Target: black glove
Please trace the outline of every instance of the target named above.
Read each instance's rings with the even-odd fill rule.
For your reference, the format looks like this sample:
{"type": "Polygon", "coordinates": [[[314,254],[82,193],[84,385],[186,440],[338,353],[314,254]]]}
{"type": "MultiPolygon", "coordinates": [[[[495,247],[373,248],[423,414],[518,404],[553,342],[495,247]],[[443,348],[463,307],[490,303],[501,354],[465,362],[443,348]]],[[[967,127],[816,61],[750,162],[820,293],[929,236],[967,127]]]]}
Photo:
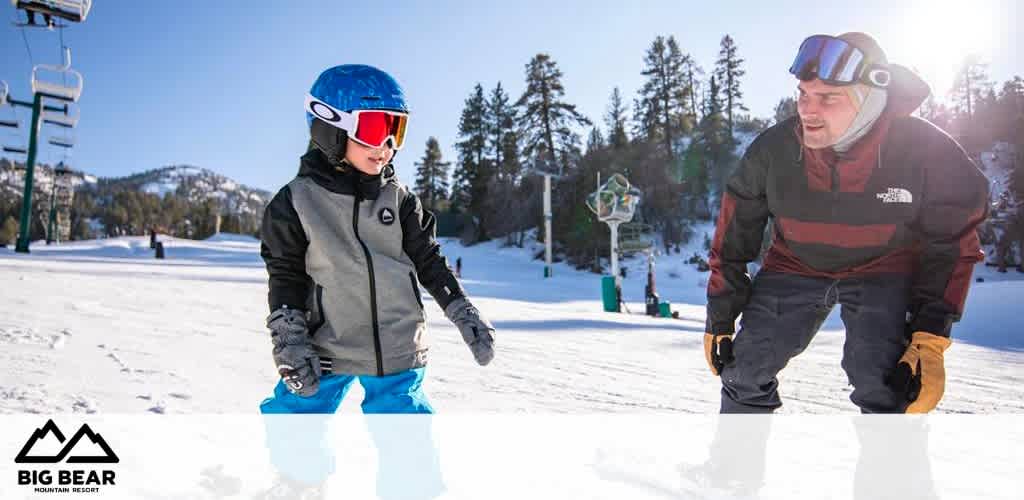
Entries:
{"type": "Polygon", "coordinates": [[[321,373],[320,361],[312,346],[312,340],[307,329],[305,312],[283,306],[270,314],[267,319],[267,327],[271,330],[273,347],[273,357],[282,380],[290,391],[300,396],[307,397],[315,395],[318,390],[321,373]]]}
{"type": "Polygon", "coordinates": [[[724,334],[714,335],[710,333],[705,333],[704,338],[704,348],[707,364],[714,375],[719,376],[724,366],[734,361],[732,334],[724,334]]]}

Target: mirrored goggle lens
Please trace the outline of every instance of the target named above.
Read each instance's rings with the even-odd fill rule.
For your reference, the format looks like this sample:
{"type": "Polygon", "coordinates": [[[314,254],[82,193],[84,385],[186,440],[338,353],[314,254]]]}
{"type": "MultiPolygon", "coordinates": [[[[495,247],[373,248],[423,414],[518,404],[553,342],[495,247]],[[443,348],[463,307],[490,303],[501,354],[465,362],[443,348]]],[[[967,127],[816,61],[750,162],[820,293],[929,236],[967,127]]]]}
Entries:
{"type": "Polygon", "coordinates": [[[393,138],[393,149],[400,149],[403,145],[407,126],[408,116],[403,114],[397,114],[381,111],[363,111],[358,113],[358,119],[354,138],[373,147],[381,147],[388,138],[393,138]]]}
{"type": "Polygon", "coordinates": [[[825,82],[846,84],[856,82],[859,77],[859,70],[864,62],[864,55],[860,50],[843,40],[826,36],[818,35],[809,38],[803,43],[790,69],[791,73],[802,79],[807,79],[815,76],[825,82]]]}
{"type": "Polygon", "coordinates": [[[790,73],[798,76],[807,69],[811,65],[816,63],[818,54],[824,42],[824,38],[820,36],[813,36],[804,40],[800,47],[792,65],[791,64],[790,73]]]}

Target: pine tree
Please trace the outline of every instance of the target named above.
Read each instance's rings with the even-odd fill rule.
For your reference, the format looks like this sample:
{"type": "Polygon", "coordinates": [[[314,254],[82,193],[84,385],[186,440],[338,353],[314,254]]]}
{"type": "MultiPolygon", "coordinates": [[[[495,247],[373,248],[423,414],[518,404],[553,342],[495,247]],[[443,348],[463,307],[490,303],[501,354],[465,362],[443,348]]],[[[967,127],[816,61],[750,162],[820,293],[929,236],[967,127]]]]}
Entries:
{"type": "Polygon", "coordinates": [[[797,104],[794,98],[790,97],[780,99],[774,110],[774,122],[777,124],[797,115],[797,104]]]}
{"type": "Polygon", "coordinates": [[[1004,83],[997,99],[995,108],[993,112],[993,126],[995,130],[995,136],[997,140],[1013,143],[1016,138],[1016,122],[1018,118],[1024,116],[1024,80],[1020,76],[1016,76],[1004,83]]]}
{"type": "Polygon", "coordinates": [[[733,143],[723,111],[723,99],[719,93],[725,91],[718,84],[716,77],[712,76],[708,84],[707,109],[700,125],[699,141],[708,172],[707,177],[713,188],[717,191],[721,189],[724,182],[726,161],[733,143]]]}
{"type": "Polygon", "coordinates": [[[721,39],[721,47],[718,61],[716,61],[715,74],[718,78],[725,113],[727,117],[728,129],[730,138],[733,134],[734,126],[734,110],[749,111],[742,103],[743,94],[740,88],[740,78],[746,73],[741,67],[744,60],[738,57],[735,42],[728,34],[721,39]]]}
{"type": "Polygon", "coordinates": [[[654,100],[643,100],[639,98],[634,98],[632,115],[633,119],[633,134],[635,138],[651,143],[657,141],[657,118],[660,114],[658,101],[654,100]]]}
{"type": "Polygon", "coordinates": [[[442,161],[442,154],[438,140],[432,136],[427,139],[425,153],[420,161],[415,163],[416,168],[415,191],[427,209],[437,211],[438,201],[443,199],[447,196],[448,184],[448,168],[452,163],[442,161]]]}
{"type": "Polygon", "coordinates": [[[561,81],[563,74],[548,54],[539,53],[525,67],[526,89],[515,105],[520,109],[519,118],[521,137],[524,142],[523,155],[529,159],[535,169],[562,174],[567,167],[571,167],[578,157],[580,140],[579,135],[573,130],[573,126],[590,126],[591,122],[576,110],[576,106],[563,101],[565,90],[561,81]]]}
{"type": "Polygon", "coordinates": [[[605,116],[605,123],[609,131],[609,136],[608,141],[610,146],[617,150],[621,150],[628,145],[629,140],[626,130],[626,123],[628,119],[626,115],[626,110],[619,88],[615,87],[610,97],[609,102],[605,116]]]}
{"type": "Polygon", "coordinates": [[[604,138],[599,128],[595,126],[591,129],[586,146],[586,153],[589,154],[596,152],[604,148],[605,144],[604,138]]]}
{"type": "Polygon", "coordinates": [[[521,169],[519,160],[518,137],[516,130],[516,115],[514,106],[510,104],[508,95],[504,90],[499,82],[491,92],[487,105],[488,133],[488,145],[495,169],[497,180],[513,183],[517,182],[521,169]]]}
{"type": "Polygon", "coordinates": [[[479,185],[481,178],[486,178],[486,162],[488,133],[487,128],[487,103],[482,86],[478,82],[466,102],[460,118],[458,135],[459,139],[455,146],[458,153],[458,159],[453,181],[451,194],[452,208],[456,210],[468,209],[473,202],[473,192],[475,187],[479,185]]]}
{"type": "Polygon", "coordinates": [[[701,80],[704,75],[704,71],[698,63],[687,53],[682,69],[687,87],[690,100],[689,112],[691,116],[691,121],[696,123],[697,119],[696,114],[700,108],[696,98],[700,93],[701,80]]]}
{"type": "Polygon", "coordinates": [[[966,57],[956,76],[951,95],[952,99],[955,104],[957,113],[966,120],[966,126],[970,126],[977,108],[977,103],[992,86],[987,73],[987,65],[976,55],[966,57]]]}
{"type": "Polygon", "coordinates": [[[646,131],[644,135],[661,142],[665,156],[668,160],[675,159],[674,142],[686,132],[690,89],[686,83],[684,71],[688,57],[683,54],[674,38],[670,36],[667,40],[661,36],[657,36],[644,56],[644,68],[641,73],[647,78],[639,92],[640,109],[649,114],[643,121],[644,127],[651,127],[655,129],[646,131]]]}

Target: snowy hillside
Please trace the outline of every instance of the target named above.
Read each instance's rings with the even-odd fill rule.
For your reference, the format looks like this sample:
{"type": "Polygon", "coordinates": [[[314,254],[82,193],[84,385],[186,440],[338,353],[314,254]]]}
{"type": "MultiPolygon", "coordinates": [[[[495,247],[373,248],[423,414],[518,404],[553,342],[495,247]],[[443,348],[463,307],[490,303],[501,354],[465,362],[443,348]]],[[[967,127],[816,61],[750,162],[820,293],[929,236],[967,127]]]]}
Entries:
{"type": "MultiPolygon", "coordinates": [[[[36,243],[28,256],[0,248],[0,413],[253,413],[276,381],[265,326],[267,285],[256,239],[222,234],[206,242],[165,238],[168,259],[154,260],[146,238],[125,237],[48,246],[36,243]]],[[[458,333],[426,293],[431,352],[425,389],[439,412],[563,413],[648,412],[716,413],[719,382],[708,374],[702,354],[704,275],[681,261],[698,249],[697,245],[658,261],[657,291],[680,312],[680,319],[655,319],[635,314],[643,310],[644,262],[630,258],[623,292],[634,314],[610,314],[601,311],[599,277],[556,264],[553,279],[542,280],[542,263],[529,259],[530,249],[504,248],[493,242],[466,248],[453,241],[443,242],[448,259],[462,258],[465,288],[498,329],[497,359],[488,367],[477,367],[458,333]]],[[[957,341],[947,353],[948,391],[938,411],[953,413],[1024,412],[1024,342],[1018,313],[1024,293],[1024,274],[1001,274],[979,265],[976,273],[986,281],[973,284],[964,321],[953,330],[957,341]]],[[[785,413],[856,413],[840,363],[843,338],[837,309],[808,350],[781,374],[785,413]]],[[[341,411],[357,412],[362,390],[354,386],[341,411]]]]}
{"type": "Polygon", "coordinates": [[[145,192],[163,196],[169,194],[180,194],[195,202],[213,198],[219,200],[223,209],[230,213],[245,215],[260,215],[266,204],[270,199],[271,193],[246,186],[207,169],[188,165],[178,165],[165,167],[144,172],[121,178],[102,179],[107,187],[117,187],[145,192]]]}
{"type": "MultiPolygon", "coordinates": [[[[22,196],[24,188],[24,165],[19,163],[17,169],[15,164],[6,159],[0,159],[0,193],[22,196]]],[[[33,172],[34,193],[44,193],[48,196],[52,189],[55,176],[53,168],[47,165],[40,165],[33,172]]],[[[73,171],[69,174],[74,190],[85,186],[95,185],[98,179],[94,176],[78,171],[73,171]]]]}

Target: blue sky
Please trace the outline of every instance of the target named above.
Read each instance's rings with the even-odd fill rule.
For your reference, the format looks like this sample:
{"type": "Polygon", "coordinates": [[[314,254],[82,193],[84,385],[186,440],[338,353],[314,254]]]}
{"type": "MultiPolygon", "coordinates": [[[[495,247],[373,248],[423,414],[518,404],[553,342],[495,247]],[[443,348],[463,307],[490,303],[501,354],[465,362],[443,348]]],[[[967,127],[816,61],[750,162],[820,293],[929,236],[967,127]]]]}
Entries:
{"type": "MultiPolygon", "coordinates": [[[[489,90],[500,80],[515,100],[522,93],[524,65],[538,52],[549,52],[563,71],[568,100],[596,122],[600,122],[613,87],[619,86],[629,102],[641,84],[642,55],[656,35],[674,35],[706,70],[712,68],[722,35],[731,34],[746,62],[745,102],[755,116],[769,116],[780,97],[791,95],[796,84],[786,70],[800,41],[809,34],[865,31],[874,34],[894,62],[918,67],[933,84],[947,85],[956,62],[968,51],[980,51],[998,83],[1024,71],[1024,38],[1017,26],[1024,10],[1012,0],[979,2],[899,1],[816,2],[802,1],[747,2],[643,1],[629,2],[515,1],[388,2],[369,8],[369,2],[317,1],[300,2],[96,0],[87,22],[64,29],[64,41],[73,49],[73,66],[85,76],[80,122],[71,159],[73,166],[100,176],[119,176],[171,164],[192,164],[211,169],[251,186],[275,190],[294,176],[307,136],[302,108],[303,96],[320,70],[341,63],[368,63],[389,71],[404,85],[413,112],[408,145],[396,158],[399,175],[408,184],[429,135],[438,137],[448,160],[455,160],[452,146],[464,100],[478,80],[489,90]]],[[[60,63],[58,32],[25,30],[31,61],[20,29],[3,22],[0,26],[0,77],[10,84],[14,98],[28,100],[31,62],[60,63]]],[[[26,143],[27,133],[2,130],[0,143],[26,143]]],[[[7,1],[0,5],[0,21],[23,19],[7,1]]],[[[62,151],[44,145],[39,158],[49,163],[62,159],[62,151]]],[[[0,120],[13,118],[14,110],[0,107],[0,120]]],[[[26,122],[30,113],[21,108],[16,115],[26,122]]],[[[44,125],[44,137],[56,132],[44,125]]]]}

